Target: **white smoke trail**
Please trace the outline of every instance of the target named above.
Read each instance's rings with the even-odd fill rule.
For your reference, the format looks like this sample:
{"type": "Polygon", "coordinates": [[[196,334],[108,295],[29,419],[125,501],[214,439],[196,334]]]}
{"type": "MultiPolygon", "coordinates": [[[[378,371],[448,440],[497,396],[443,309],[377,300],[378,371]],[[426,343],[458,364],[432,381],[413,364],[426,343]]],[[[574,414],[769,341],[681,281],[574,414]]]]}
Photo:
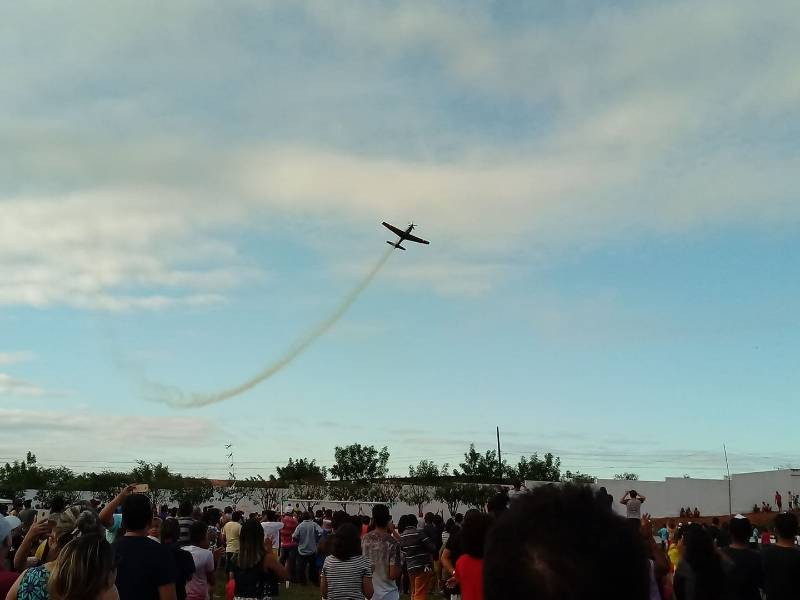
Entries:
{"type": "Polygon", "coordinates": [[[143,383],[145,390],[145,395],[148,399],[183,408],[207,406],[239,395],[251,389],[280,371],[295,359],[317,339],[333,327],[354,303],[375,277],[390,257],[395,248],[389,248],[381,257],[354,289],[346,296],[333,313],[293,344],[285,354],[249,379],[233,387],[212,393],[187,393],[174,386],[148,381],[143,383]]]}

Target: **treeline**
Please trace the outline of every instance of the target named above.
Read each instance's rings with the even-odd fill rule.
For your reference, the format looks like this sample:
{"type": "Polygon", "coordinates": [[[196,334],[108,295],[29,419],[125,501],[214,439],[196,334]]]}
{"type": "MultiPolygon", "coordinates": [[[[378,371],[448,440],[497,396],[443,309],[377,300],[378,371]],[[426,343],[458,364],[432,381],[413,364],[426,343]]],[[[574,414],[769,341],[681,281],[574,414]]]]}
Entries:
{"type": "Polygon", "coordinates": [[[149,485],[149,494],[154,504],[189,502],[199,507],[216,499],[236,504],[246,499],[263,508],[272,507],[287,498],[307,499],[308,509],[324,500],[344,504],[360,501],[377,501],[392,504],[401,501],[419,508],[434,500],[446,504],[452,514],[462,506],[483,507],[495,491],[494,484],[526,480],[592,482],[594,478],[583,473],[560,472],[561,460],[551,454],[522,456],[514,466],[499,460],[494,450],[479,452],[471,445],[456,469],[427,460],[409,466],[407,476],[390,476],[388,466],[390,455],[386,447],[379,449],[369,445],[354,444],[335,448],[333,465],[329,468],[306,458],[290,458],[285,466],[277,467],[277,474],[265,478],[260,475],[239,479],[232,478],[215,482],[205,477],[190,477],[171,471],[168,465],[139,461],[131,471],[110,471],[77,473],[63,466],[49,467],[39,464],[33,453],[0,467],[0,496],[18,497],[26,490],[35,489],[37,504],[47,506],[55,495],[63,496],[68,502],[77,500],[83,491],[103,502],[110,500],[127,483],[145,483],[149,485]]]}

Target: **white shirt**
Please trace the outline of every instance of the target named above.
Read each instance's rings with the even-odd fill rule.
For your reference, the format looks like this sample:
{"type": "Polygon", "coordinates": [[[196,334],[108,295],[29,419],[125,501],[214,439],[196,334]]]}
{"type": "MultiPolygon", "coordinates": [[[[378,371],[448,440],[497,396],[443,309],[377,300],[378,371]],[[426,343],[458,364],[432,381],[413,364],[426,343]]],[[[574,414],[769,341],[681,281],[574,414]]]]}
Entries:
{"type": "Polygon", "coordinates": [[[277,550],[279,546],[279,532],[285,525],[281,522],[262,522],[261,524],[264,534],[265,540],[269,538],[272,542],[272,547],[277,550]]]}
{"type": "Polygon", "coordinates": [[[207,600],[208,596],[208,574],[214,572],[215,566],[212,551],[191,545],[182,547],[191,554],[195,564],[195,571],[191,578],[186,585],[186,600],[207,600]]]}
{"type": "Polygon", "coordinates": [[[638,498],[629,498],[626,504],[626,508],[627,518],[632,519],[641,519],[641,506],[642,502],[638,498]]]}

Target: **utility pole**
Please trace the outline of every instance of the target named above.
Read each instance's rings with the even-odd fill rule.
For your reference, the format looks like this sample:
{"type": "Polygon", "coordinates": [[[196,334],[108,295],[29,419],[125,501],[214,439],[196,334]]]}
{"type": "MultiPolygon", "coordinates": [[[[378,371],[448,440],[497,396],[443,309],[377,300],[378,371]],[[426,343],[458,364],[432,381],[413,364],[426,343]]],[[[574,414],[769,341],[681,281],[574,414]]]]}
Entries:
{"type": "Polygon", "coordinates": [[[732,501],[731,482],[731,478],[728,460],[726,448],[725,444],[723,444],[723,449],[725,458],[727,474],[728,486],[729,510],[729,516],[732,516],[732,501]]]}
{"type": "Polygon", "coordinates": [[[502,458],[500,440],[499,426],[496,427],[497,443],[498,462],[499,472],[499,476],[501,480],[503,476],[502,458]]]}

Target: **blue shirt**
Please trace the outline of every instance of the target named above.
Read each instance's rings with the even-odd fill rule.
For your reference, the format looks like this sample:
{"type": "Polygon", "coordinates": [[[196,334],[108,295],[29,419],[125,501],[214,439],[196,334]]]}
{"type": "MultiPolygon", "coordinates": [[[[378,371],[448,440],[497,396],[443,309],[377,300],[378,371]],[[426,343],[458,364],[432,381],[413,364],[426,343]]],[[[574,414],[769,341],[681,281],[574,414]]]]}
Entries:
{"type": "Polygon", "coordinates": [[[297,540],[298,544],[298,550],[299,554],[306,556],[317,553],[317,544],[323,530],[317,523],[312,520],[306,520],[299,524],[292,536],[293,539],[297,540]]]}

